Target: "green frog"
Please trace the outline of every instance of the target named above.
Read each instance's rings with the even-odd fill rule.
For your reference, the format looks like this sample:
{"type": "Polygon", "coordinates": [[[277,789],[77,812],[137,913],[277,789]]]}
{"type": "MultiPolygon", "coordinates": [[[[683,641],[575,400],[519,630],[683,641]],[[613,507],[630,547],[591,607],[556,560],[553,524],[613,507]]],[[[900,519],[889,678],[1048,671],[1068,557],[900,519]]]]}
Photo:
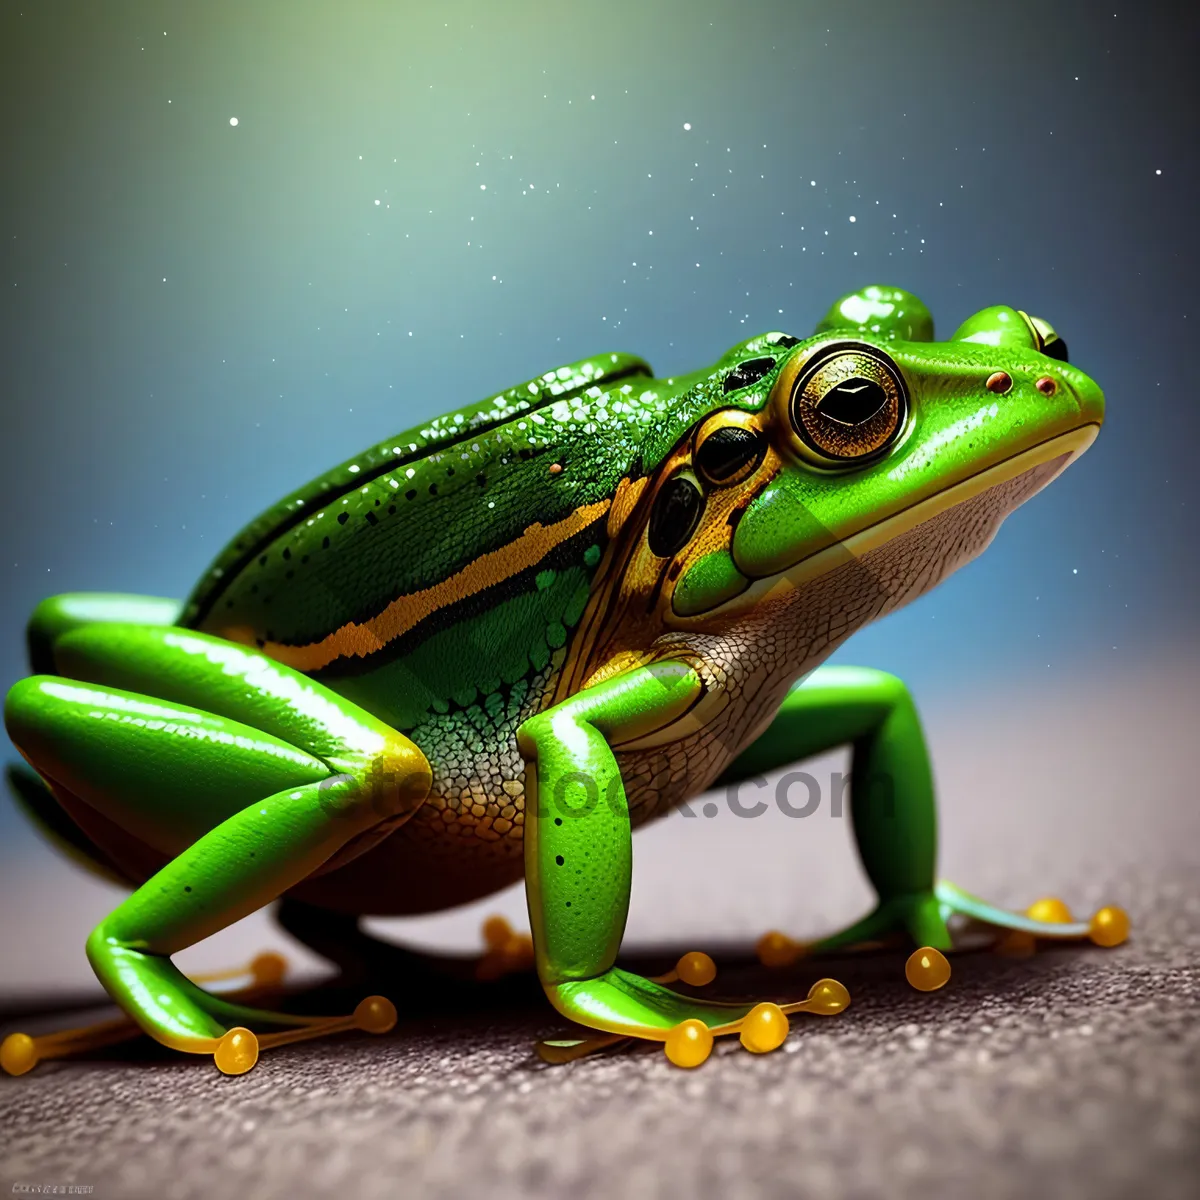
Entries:
{"type": "MultiPolygon", "coordinates": [[[[61,594],[38,605],[27,630],[32,672],[7,693],[5,727],[40,782],[22,789],[33,815],[92,866],[135,889],[87,938],[88,960],[132,1027],[179,1051],[210,1054],[228,1074],[251,1067],[260,1048],[338,1028],[389,1029],[396,1010],[376,996],[347,1018],[302,1018],[247,1005],[200,987],[173,964],[172,955],[280,897],[309,913],[402,915],[458,906],[525,879],[537,976],[557,1012],[602,1036],[548,1045],[548,1057],[626,1037],[658,1040],[681,1066],[703,1061],[715,1035],[737,1032],[749,1049],[771,1049],[786,1036],[788,1011],[838,1012],[848,997],[829,979],[793,1005],[717,1003],[667,986],[712,977],[706,955],[688,955],[669,976],[650,980],[616,966],[631,888],[631,831],[714,785],[729,786],[839,745],[852,745],[851,808],[856,844],[879,903],[856,924],[803,949],[820,951],[901,936],[920,948],[909,979],[942,975],[955,914],[1024,936],[1122,941],[1128,921],[1118,908],[1079,922],[1050,905],[1032,913],[1009,913],[936,878],[936,797],[915,703],[902,681],[876,670],[820,665],[853,632],[923,594],[986,548],[1005,516],[1048,484],[1092,444],[1105,414],[1102,390],[1069,362],[1065,342],[1047,322],[1005,305],[983,309],[938,343],[927,306],[902,289],[872,286],[838,299],[809,338],[774,331],[739,342],[707,368],[659,380],[639,357],[612,352],[561,367],[388,439],[321,475],[243,528],[183,601],[116,594],[61,594]]],[[[10,1072],[96,1041],[86,1035],[12,1036],[0,1057],[10,1072]]],[[[791,960],[798,945],[778,934],[764,942],[764,959],[791,960]]]]}

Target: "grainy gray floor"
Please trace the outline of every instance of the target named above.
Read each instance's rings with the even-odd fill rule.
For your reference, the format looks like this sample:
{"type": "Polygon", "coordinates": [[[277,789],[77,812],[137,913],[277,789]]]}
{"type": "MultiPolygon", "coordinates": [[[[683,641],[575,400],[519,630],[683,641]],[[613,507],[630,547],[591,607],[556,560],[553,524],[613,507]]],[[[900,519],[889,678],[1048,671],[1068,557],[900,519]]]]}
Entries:
{"type": "MultiPolygon", "coordinates": [[[[563,1028],[532,988],[515,983],[453,1015],[406,1017],[389,1037],[353,1036],[268,1052],[249,1076],[226,1080],[205,1063],[141,1050],[111,1050],[90,1061],[46,1064],[24,1078],[0,1081],[1,1184],[92,1184],[98,1197],[434,1196],[698,1196],[1195,1197],[1200,1179],[1200,826],[1190,764],[1197,691],[1183,670],[1025,706],[928,717],[946,808],[943,862],[948,876],[1003,903],[1022,904],[1053,891],[1081,912],[1111,900],[1133,913],[1136,936],[1122,949],[1065,948],[1022,961],[975,953],[956,957],[951,984],[933,996],[911,992],[901,978],[902,955],[838,960],[776,974],[734,964],[717,982],[730,991],[799,995],[819,972],[844,980],[853,1006],[837,1018],[797,1017],[781,1051],[756,1058],[728,1040],[699,1071],[679,1072],[653,1047],[547,1068],[531,1054],[532,1041],[563,1028]]],[[[845,847],[844,822],[733,821],[723,812],[710,822],[673,818],[639,840],[633,940],[669,946],[652,967],[685,948],[748,945],[753,931],[781,922],[803,934],[853,915],[867,895],[845,847]]],[[[91,911],[63,916],[71,874],[42,868],[20,886],[43,889],[49,919],[86,929],[91,911]]],[[[29,964],[30,925],[8,925],[0,952],[29,964]]],[[[6,912],[16,911],[18,873],[3,881],[6,912]]],[[[478,920],[475,912],[445,927],[451,943],[478,920]]],[[[11,983],[27,1000],[38,982],[31,970],[11,983]]]]}

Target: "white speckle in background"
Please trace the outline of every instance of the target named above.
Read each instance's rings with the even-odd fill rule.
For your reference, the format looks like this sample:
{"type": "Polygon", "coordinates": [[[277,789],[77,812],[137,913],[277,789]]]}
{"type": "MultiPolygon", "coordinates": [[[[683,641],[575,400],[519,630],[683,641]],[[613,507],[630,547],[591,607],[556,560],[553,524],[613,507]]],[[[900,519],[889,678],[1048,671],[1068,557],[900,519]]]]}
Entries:
{"type": "Polygon", "coordinates": [[[683,129],[686,131],[690,131],[692,127],[689,121],[683,124],[683,129]]]}
{"type": "Polygon", "coordinates": [[[231,127],[236,127],[239,123],[239,119],[236,117],[232,117],[228,120],[231,127]]]}

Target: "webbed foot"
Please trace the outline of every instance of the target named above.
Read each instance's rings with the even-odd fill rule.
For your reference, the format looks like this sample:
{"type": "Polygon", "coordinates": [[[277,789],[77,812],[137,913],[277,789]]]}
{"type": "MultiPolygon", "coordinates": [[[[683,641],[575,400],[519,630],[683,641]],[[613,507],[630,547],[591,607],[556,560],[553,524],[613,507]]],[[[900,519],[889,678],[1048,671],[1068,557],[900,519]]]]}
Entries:
{"type": "Polygon", "coordinates": [[[972,927],[994,930],[991,945],[998,952],[1013,955],[1032,954],[1038,940],[1090,942],[1104,948],[1122,944],[1129,935],[1129,919],[1123,908],[1103,906],[1087,921],[1077,921],[1062,900],[1050,897],[1037,901],[1022,914],[998,908],[946,881],[939,881],[930,892],[892,897],[883,901],[866,917],[833,935],[811,942],[797,941],[775,930],[764,935],[756,945],[760,961],[767,967],[785,967],[808,955],[837,950],[874,948],[907,940],[918,947],[905,964],[906,979],[919,990],[932,991],[943,987],[950,977],[950,967],[943,952],[970,946],[972,927]]]}
{"type": "Polygon", "coordinates": [[[799,1011],[831,1016],[845,1009],[851,1000],[845,988],[835,980],[823,979],[814,984],[804,1000],[781,1004],[769,1001],[756,1003],[707,1001],[679,994],[663,985],[677,980],[693,986],[703,986],[714,979],[717,971],[710,957],[696,951],[682,956],[673,971],[651,980],[614,967],[597,978],[545,986],[547,995],[559,1012],[577,1023],[603,1032],[597,1037],[540,1042],[537,1053],[547,1062],[562,1063],[633,1038],[662,1042],[668,1059],[678,1067],[697,1067],[709,1057],[716,1037],[737,1033],[744,1048],[759,1054],[774,1050],[786,1039],[789,1029],[788,1015],[799,1011]]]}
{"type": "MultiPolygon", "coordinates": [[[[219,1070],[226,1074],[242,1074],[255,1065],[260,1050],[354,1029],[375,1033],[387,1033],[396,1023],[396,1010],[389,1000],[381,996],[366,997],[350,1015],[333,1017],[299,1016],[246,1006],[242,1001],[259,1000],[279,989],[288,965],[282,955],[269,951],[256,957],[248,967],[179,978],[183,985],[181,998],[204,1014],[209,1024],[208,1035],[183,1036],[153,1028],[145,1029],[129,1016],[45,1035],[10,1034],[0,1044],[0,1068],[10,1075],[23,1075],[43,1060],[73,1056],[131,1040],[146,1032],[165,1045],[189,1053],[211,1053],[219,1070]],[[247,977],[251,980],[246,987],[218,995],[203,991],[198,983],[247,977]],[[233,1022],[290,1027],[276,1032],[257,1034],[243,1024],[233,1022]]],[[[160,1003],[170,997],[159,995],[160,1003]]]]}

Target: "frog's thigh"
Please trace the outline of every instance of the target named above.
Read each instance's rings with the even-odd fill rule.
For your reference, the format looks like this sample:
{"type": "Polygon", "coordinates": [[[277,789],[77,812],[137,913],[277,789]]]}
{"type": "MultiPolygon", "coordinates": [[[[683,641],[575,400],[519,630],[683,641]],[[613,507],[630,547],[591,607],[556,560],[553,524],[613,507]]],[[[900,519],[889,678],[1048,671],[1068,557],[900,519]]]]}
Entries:
{"type": "Polygon", "coordinates": [[[177,621],[184,606],[180,600],[124,593],[81,592],[61,594],[49,597],[38,604],[28,622],[26,631],[30,668],[33,673],[50,673],[59,671],[54,660],[53,645],[58,638],[75,629],[98,622],[119,622],[158,626],[171,626],[177,621]]]}
{"type": "Polygon", "coordinates": [[[121,830],[162,855],[174,855],[255,800],[288,787],[321,780],[335,774],[326,764],[293,746],[236,721],[144,695],[55,676],[32,676],[18,682],[8,693],[4,719],[13,743],[84,826],[87,814],[79,811],[80,804],[102,815],[121,830]]]}
{"type": "Polygon", "coordinates": [[[261,651],[214,636],[182,628],[110,622],[79,627],[56,638],[53,649],[59,675],[148,695],[245,724],[321,760],[334,770],[354,774],[369,773],[378,781],[423,799],[431,782],[428,761],[411,740],[323,684],[265,656],[261,651]]]}
{"type": "Polygon", "coordinates": [[[818,669],[789,692],[768,729],[737,758],[718,783],[729,784],[760,775],[800,759],[846,744],[852,744],[851,813],[857,845],[866,871],[881,897],[925,893],[933,887],[936,861],[936,811],[931,768],[926,743],[912,697],[902,680],[879,670],[829,665],[818,669]]]}

